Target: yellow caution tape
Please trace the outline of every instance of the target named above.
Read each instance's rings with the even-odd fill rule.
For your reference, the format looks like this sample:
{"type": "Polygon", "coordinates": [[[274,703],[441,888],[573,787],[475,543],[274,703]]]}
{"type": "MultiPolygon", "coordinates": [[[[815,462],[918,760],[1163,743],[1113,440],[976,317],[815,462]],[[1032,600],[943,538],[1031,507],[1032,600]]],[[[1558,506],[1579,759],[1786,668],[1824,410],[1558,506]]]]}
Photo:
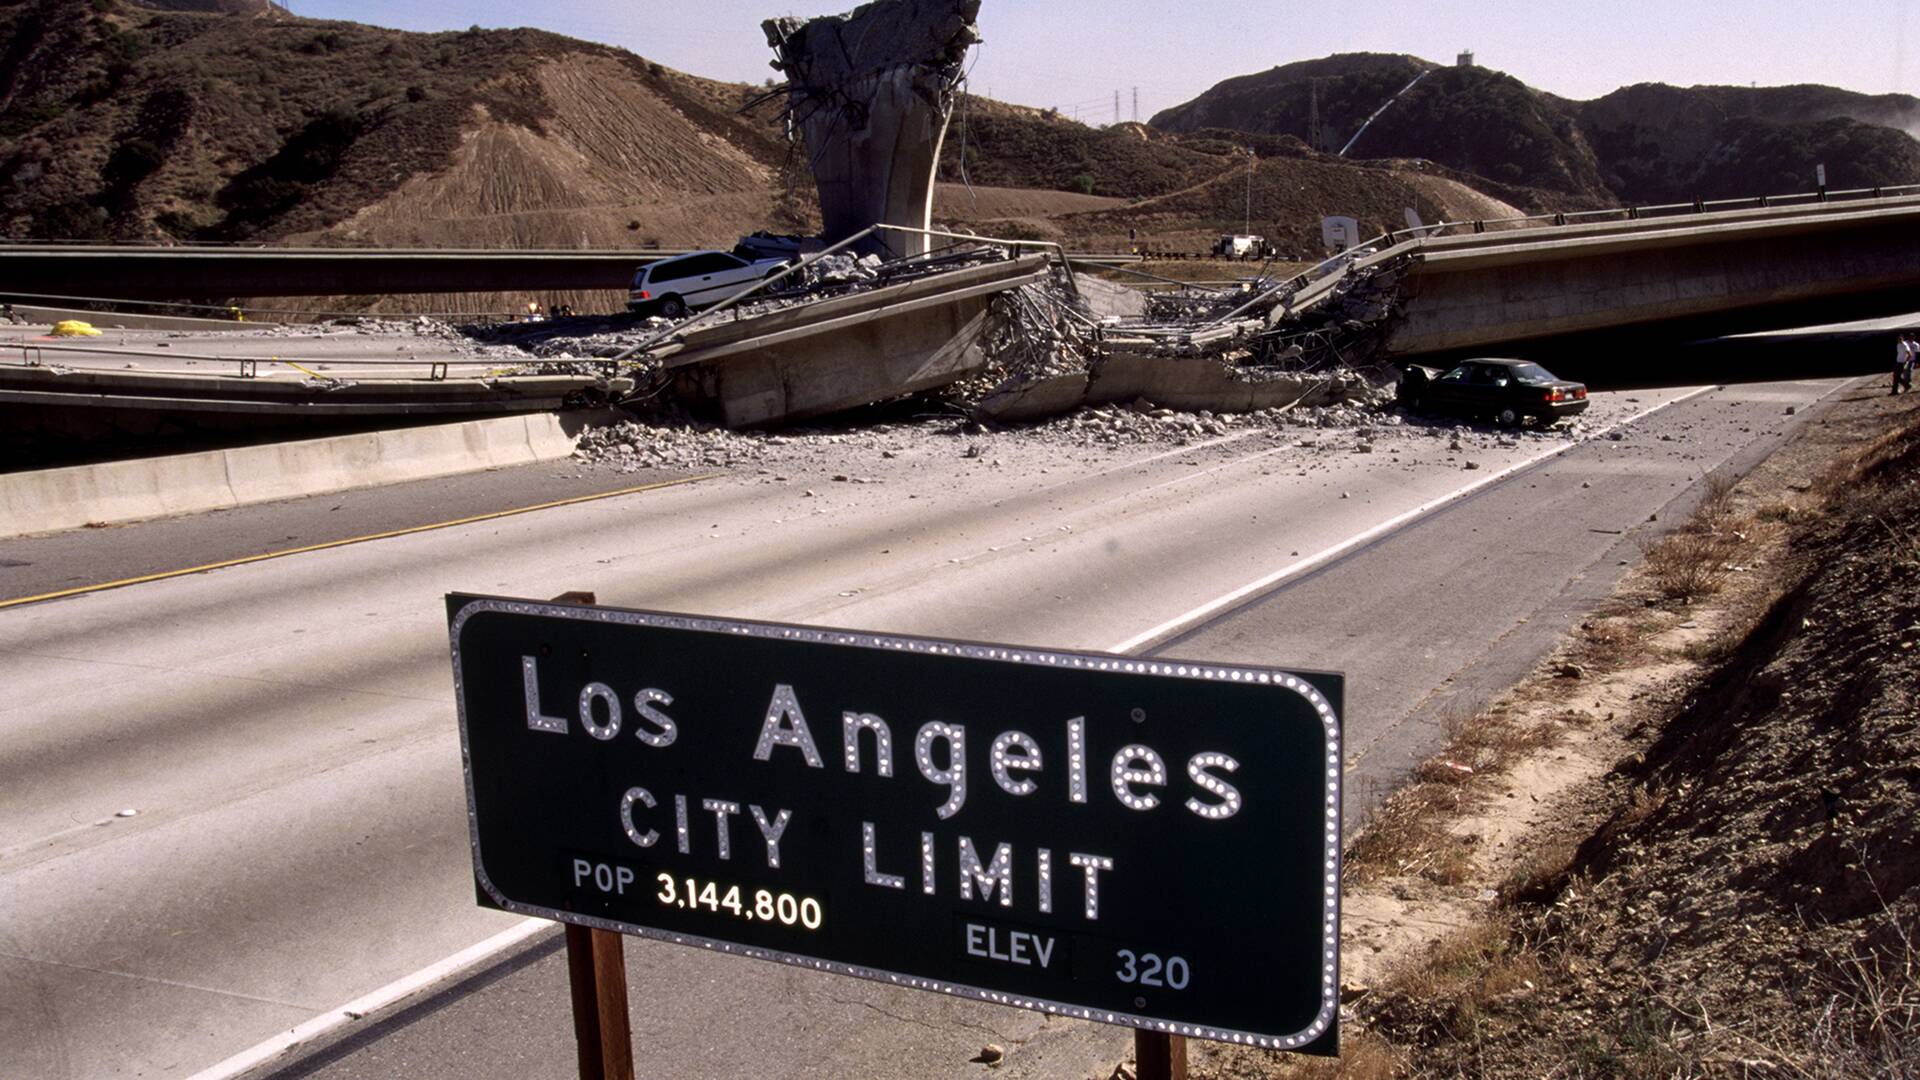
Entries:
{"type": "Polygon", "coordinates": [[[284,364],[317,380],[326,381],[337,381],[330,376],[314,371],[295,362],[275,357],[269,357],[271,361],[284,364]]]}

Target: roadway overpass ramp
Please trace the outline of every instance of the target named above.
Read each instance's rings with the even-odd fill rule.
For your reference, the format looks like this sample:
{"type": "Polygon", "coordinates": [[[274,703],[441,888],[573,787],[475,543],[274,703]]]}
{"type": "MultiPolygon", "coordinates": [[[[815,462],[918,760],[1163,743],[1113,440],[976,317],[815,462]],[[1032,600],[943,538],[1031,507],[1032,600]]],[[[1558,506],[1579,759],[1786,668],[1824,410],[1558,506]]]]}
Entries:
{"type": "Polygon", "coordinates": [[[1359,268],[1407,259],[1399,284],[1400,316],[1384,343],[1387,356],[1406,357],[1470,350],[1495,350],[1515,343],[1601,332],[1634,331],[1675,341],[1895,315],[1920,309],[1920,198],[1748,210],[1404,240],[1354,265],[1359,268]]]}

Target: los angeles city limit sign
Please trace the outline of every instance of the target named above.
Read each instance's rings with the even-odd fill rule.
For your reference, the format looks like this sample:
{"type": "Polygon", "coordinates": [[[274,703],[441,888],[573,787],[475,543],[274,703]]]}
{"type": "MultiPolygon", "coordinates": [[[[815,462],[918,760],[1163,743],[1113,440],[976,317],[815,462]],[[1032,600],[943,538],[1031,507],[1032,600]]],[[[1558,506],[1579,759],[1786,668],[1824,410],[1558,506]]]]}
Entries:
{"type": "Polygon", "coordinates": [[[484,906],[1078,1018],[1279,1049],[1332,1052],[1337,1018],[1341,676],[1055,651],[455,594],[448,604],[478,898],[484,906]]]}

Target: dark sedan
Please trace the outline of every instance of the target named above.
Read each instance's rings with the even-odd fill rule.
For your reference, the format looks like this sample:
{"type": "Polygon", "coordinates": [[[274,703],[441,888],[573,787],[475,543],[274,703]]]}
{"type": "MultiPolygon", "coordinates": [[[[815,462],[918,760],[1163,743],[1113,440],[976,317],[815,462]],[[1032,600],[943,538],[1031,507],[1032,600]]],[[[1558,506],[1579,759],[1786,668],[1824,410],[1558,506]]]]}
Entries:
{"type": "Polygon", "coordinates": [[[1514,425],[1531,416],[1544,426],[1588,409],[1588,391],[1584,384],[1560,379],[1533,362],[1507,359],[1471,359],[1444,373],[1432,368],[1410,365],[1399,387],[1399,401],[1411,410],[1450,413],[1489,420],[1502,425],[1514,425]]]}

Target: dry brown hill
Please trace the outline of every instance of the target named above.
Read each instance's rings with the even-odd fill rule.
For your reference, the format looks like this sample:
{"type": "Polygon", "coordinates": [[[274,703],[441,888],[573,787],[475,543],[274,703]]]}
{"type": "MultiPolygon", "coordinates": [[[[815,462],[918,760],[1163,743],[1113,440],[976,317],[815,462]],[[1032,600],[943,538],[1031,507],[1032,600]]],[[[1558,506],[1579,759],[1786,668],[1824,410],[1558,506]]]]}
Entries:
{"type": "Polygon", "coordinates": [[[25,0],[0,10],[0,231],[11,237],[150,239],[312,239],[405,243],[553,245],[728,242],[751,228],[801,223],[806,208],[781,207],[787,152],[765,121],[736,115],[750,90],[676,73],[628,52],[529,30],[415,34],[286,16],[162,11],[104,0],[79,19],[67,0],[25,0]]]}
{"type": "Polygon", "coordinates": [[[1479,67],[1441,67],[1411,55],[1350,54],[1297,63],[1223,81],[1194,100],[1154,116],[1155,127],[1187,134],[1211,127],[1311,139],[1315,102],[1321,119],[1320,150],[1340,150],[1379,107],[1406,91],[1357,138],[1350,156],[1422,158],[1510,185],[1546,189],[1583,201],[1650,203],[1803,191],[1813,187],[1812,162],[1825,162],[1832,187],[1862,187],[1920,182],[1920,144],[1908,133],[1920,131],[1920,101],[1901,95],[1868,96],[1821,85],[1760,88],[1635,86],[1583,104],[1538,91],[1503,73],[1479,67]]]}

